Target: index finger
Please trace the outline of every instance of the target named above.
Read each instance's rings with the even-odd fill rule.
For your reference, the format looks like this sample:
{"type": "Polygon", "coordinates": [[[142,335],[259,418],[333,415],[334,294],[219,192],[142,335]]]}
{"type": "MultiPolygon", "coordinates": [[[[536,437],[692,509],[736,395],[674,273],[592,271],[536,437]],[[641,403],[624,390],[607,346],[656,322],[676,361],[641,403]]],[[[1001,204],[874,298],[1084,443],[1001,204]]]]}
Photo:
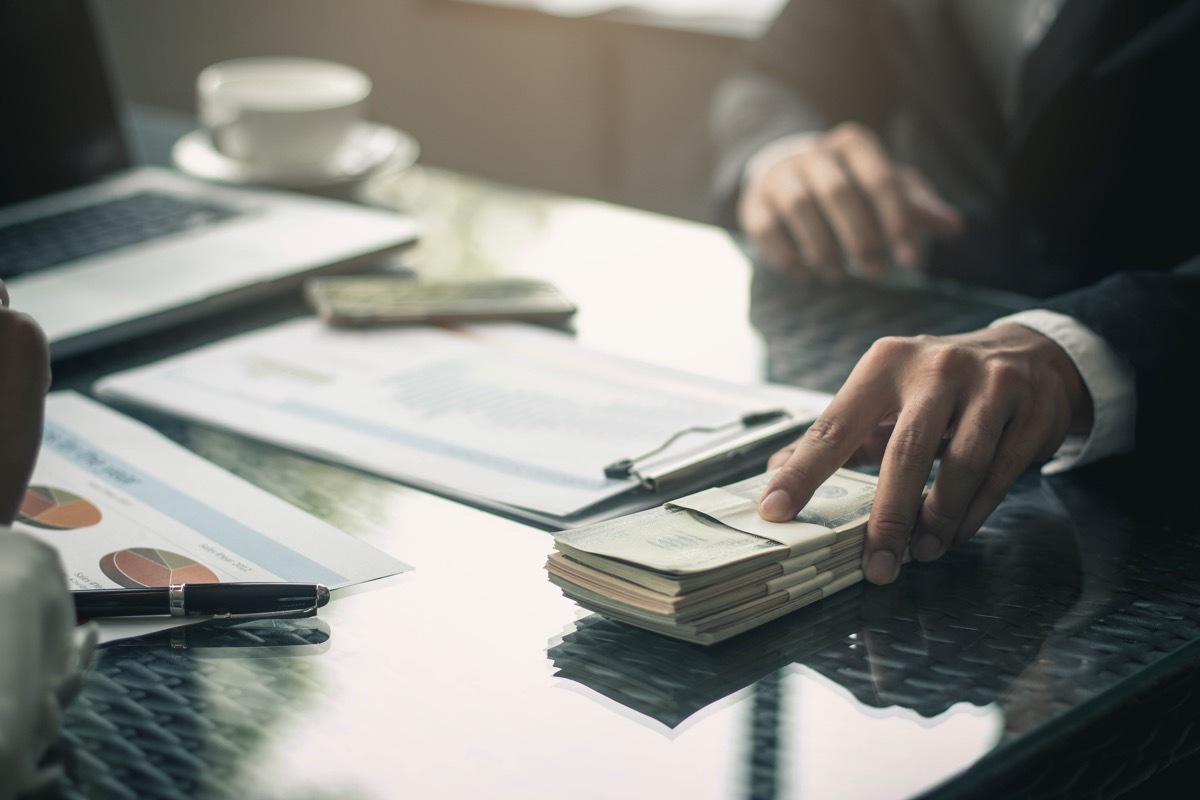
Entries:
{"type": "Polygon", "coordinates": [[[856,380],[853,374],[823,413],[796,442],[792,451],[763,493],[758,506],[760,516],[767,520],[781,522],[793,519],[805,505],[819,486],[848,461],[889,412],[888,394],[872,380],[856,380]]]}
{"type": "Polygon", "coordinates": [[[858,137],[843,145],[838,151],[840,157],[872,203],[874,212],[889,244],[893,258],[903,266],[913,266],[917,256],[913,222],[908,203],[901,189],[899,176],[878,142],[871,137],[858,137]]]}

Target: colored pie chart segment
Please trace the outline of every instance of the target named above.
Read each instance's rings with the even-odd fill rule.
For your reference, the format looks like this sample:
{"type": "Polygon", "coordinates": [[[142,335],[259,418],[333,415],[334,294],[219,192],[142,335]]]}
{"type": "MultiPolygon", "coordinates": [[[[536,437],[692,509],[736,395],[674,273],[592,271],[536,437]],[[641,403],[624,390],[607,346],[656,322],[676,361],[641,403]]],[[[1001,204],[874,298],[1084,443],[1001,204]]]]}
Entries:
{"type": "Polygon", "coordinates": [[[162,587],[182,583],[220,583],[219,577],[207,567],[185,556],[156,548],[131,548],[107,554],[100,560],[100,568],[107,577],[123,587],[128,588],[162,587]]]}
{"type": "Polygon", "coordinates": [[[102,515],[98,507],[86,499],[62,489],[37,485],[29,487],[23,499],[17,520],[39,528],[55,530],[71,530],[91,526],[100,522],[102,515]]]}

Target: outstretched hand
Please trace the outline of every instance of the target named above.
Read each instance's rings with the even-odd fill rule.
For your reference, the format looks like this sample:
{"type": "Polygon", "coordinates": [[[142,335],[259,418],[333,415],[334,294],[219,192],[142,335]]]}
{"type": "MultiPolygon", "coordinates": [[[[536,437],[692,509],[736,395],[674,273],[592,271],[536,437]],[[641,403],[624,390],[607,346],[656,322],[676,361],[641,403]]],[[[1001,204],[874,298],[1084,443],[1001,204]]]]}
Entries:
{"type": "Polygon", "coordinates": [[[806,277],[814,275],[829,281],[838,281],[854,266],[868,279],[882,277],[889,261],[913,269],[919,261],[918,236],[922,231],[941,236],[955,236],[964,228],[960,213],[939,196],[930,184],[912,168],[893,163],[871,130],[857,123],[844,123],[823,134],[814,134],[794,150],[749,175],[739,203],[737,222],[767,263],[778,270],[806,277]]]}
{"type": "Polygon", "coordinates": [[[800,439],[771,457],[769,468],[780,468],[759,500],[759,515],[774,522],[792,519],[833,471],[848,463],[879,463],[879,485],[867,527],[863,573],[875,584],[891,583],[898,573],[906,545],[917,560],[932,560],[975,534],[1027,467],[1053,455],[1071,431],[1091,428],[1091,398],[1072,361],[1056,343],[1023,325],[1005,324],[954,336],[879,339],[866,353],[823,414],[800,439]],[[930,493],[922,495],[936,458],[942,459],[930,493]]]}

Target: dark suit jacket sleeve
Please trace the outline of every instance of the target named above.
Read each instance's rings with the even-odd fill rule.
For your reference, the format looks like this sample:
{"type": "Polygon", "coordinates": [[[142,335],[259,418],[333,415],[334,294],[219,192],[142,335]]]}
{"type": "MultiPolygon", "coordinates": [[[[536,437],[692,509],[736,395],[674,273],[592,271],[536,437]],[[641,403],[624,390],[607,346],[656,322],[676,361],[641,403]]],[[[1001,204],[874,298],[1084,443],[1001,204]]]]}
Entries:
{"type": "Polygon", "coordinates": [[[1181,466],[1194,470],[1196,447],[1200,445],[1200,425],[1197,421],[1196,369],[1200,364],[1200,254],[1172,272],[1125,272],[1112,275],[1097,284],[1039,303],[1042,307],[1074,317],[1108,341],[1134,367],[1137,396],[1136,442],[1138,455],[1156,467],[1181,466]]]}
{"type": "Polygon", "coordinates": [[[883,65],[875,29],[879,22],[871,0],[791,0],[764,36],[746,48],[725,80],[717,88],[712,106],[710,125],[716,157],[714,196],[719,223],[730,229],[736,229],[736,203],[745,162],[763,145],[789,134],[826,129],[832,121],[852,119],[879,129],[894,102],[888,71],[883,65]]]}

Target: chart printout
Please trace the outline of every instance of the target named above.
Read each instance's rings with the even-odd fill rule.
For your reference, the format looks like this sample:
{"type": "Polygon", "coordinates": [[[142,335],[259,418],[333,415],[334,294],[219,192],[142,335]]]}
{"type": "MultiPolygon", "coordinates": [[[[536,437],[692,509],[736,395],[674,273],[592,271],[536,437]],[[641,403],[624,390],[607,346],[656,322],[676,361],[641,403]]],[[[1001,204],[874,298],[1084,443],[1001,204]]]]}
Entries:
{"type": "MultiPolygon", "coordinates": [[[[136,588],[185,583],[280,581],[324,584],[333,589],[407,571],[409,566],[227,472],[126,416],[73,392],[56,392],[48,396],[42,446],[36,467],[13,527],[41,539],[59,552],[70,589],[136,588]]],[[[102,624],[102,639],[120,638],[105,633],[105,628],[125,630],[120,621],[102,624]]],[[[167,627],[167,618],[133,633],[167,627]]]]}

